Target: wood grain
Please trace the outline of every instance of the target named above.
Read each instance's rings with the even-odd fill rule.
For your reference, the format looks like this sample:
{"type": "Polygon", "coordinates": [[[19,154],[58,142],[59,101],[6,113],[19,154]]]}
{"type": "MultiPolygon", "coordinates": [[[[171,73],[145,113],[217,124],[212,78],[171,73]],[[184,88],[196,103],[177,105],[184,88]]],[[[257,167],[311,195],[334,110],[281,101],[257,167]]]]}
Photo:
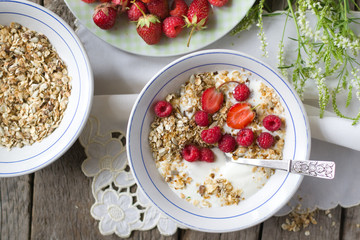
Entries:
{"type": "Polygon", "coordinates": [[[1,224],[0,233],[0,239],[27,239],[30,234],[31,211],[32,205],[32,183],[33,175],[25,175],[25,176],[9,178],[0,178],[0,220],[1,224]]]}
{"type": "Polygon", "coordinates": [[[99,239],[101,236],[97,228],[97,223],[91,216],[89,210],[94,201],[91,191],[91,179],[86,177],[81,171],[80,167],[82,162],[86,157],[83,149],[78,140],[65,155],[49,166],[35,173],[34,184],[31,239],[99,239]]]}
{"type": "Polygon", "coordinates": [[[260,225],[244,230],[235,232],[225,233],[208,233],[191,230],[182,230],[181,237],[182,240],[204,239],[211,240],[233,240],[242,239],[251,240],[255,240],[259,239],[260,229],[260,225]]]}
{"type": "Polygon", "coordinates": [[[286,220],[287,216],[281,217],[274,217],[264,222],[262,235],[264,239],[270,239],[267,237],[271,236],[271,239],[283,240],[294,239],[304,240],[307,239],[318,239],[335,240],[339,239],[340,235],[341,221],[341,207],[338,207],[332,210],[331,210],[329,214],[325,214],[325,211],[319,211],[314,218],[318,221],[316,225],[312,224],[308,227],[301,230],[297,232],[291,232],[282,230],[281,226],[286,220]],[[308,233],[311,235],[306,235],[308,233]]]}
{"type": "Polygon", "coordinates": [[[360,239],[360,206],[356,206],[356,207],[349,208],[345,208],[342,210],[343,212],[342,232],[341,239],[346,240],[360,239]]]}

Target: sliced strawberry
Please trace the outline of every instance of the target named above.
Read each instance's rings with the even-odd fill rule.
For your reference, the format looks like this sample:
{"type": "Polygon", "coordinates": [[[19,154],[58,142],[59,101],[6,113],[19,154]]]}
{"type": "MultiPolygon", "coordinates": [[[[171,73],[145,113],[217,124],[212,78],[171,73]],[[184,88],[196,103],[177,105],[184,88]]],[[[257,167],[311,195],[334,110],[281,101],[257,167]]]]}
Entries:
{"type": "Polygon", "coordinates": [[[221,108],[223,101],[224,97],[223,94],[214,87],[213,87],[205,90],[202,95],[201,101],[202,105],[202,109],[206,112],[212,114],[216,112],[221,108]]]}
{"type": "Polygon", "coordinates": [[[252,122],[255,116],[255,114],[252,110],[250,104],[243,102],[242,103],[238,103],[232,106],[229,110],[227,116],[227,125],[232,128],[237,129],[242,129],[252,122]]]}

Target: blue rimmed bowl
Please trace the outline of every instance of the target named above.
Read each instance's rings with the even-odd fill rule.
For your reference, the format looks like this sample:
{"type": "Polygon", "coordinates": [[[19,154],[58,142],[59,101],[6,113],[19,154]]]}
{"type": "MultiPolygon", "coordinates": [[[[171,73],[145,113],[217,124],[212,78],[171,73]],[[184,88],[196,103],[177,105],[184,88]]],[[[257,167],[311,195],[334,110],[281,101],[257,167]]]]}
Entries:
{"type": "Polygon", "coordinates": [[[162,69],[151,79],[141,92],[132,110],[128,124],[127,137],[127,152],[131,168],[138,185],[153,204],[157,206],[162,212],[175,221],[191,229],[208,232],[226,232],[244,229],[255,225],[265,220],[273,215],[288,202],[298,188],[302,180],[302,176],[288,173],[278,170],[259,191],[235,206],[212,208],[199,208],[178,197],[170,188],[160,175],[156,167],[148,141],[150,125],[154,118],[153,106],[155,102],[164,99],[167,94],[177,92],[182,84],[186,82],[192,74],[213,71],[246,69],[259,77],[267,85],[275,89],[285,109],[286,125],[286,132],[285,145],[283,153],[283,158],[308,159],[310,152],[310,131],[306,113],[301,101],[291,86],[271,67],[256,59],[240,52],[225,50],[208,50],[198,52],[179,58],[162,69]]]}
{"type": "Polygon", "coordinates": [[[59,17],[52,12],[43,7],[27,1],[0,0],[0,24],[9,26],[11,22],[16,22],[30,29],[45,34],[55,48],[61,58],[67,66],[68,74],[71,78],[71,83],[72,89],[67,108],[60,124],[56,130],[43,140],[32,145],[21,148],[14,147],[10,151],[5,148],[0,146],[0,177],[6,177],[22,175],[31,173],[44,167],[56,160],[69,149],[76,140],[87,121],[91,107],[93,95],[93,76],[87,55],[80,41],[70,26],[59,17]]]}

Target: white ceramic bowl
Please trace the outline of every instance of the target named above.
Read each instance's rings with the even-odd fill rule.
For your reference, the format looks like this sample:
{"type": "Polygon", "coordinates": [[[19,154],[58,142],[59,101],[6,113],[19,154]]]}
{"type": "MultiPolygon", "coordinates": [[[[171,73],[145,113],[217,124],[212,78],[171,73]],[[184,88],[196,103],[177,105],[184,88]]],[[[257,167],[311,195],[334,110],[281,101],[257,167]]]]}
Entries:
{"type": "Polygon", "coordinates": [[[172,219],[189,228],[201,231],[212,232],[226,232],[239,230],[253,226],[265,220],[275,214],[280,208],[284,206],[296,191],[302,180],[302,176],[288,173],[278,170],[259,191],[236,206],[216,208],[198,208],[178,197],[169,187],[157,171],[148,142],[148,137],[150,129],[150,125],[154,118],[152,107],[154,103],[165,98],[166,94],[178,91],[181,84],[185,83],[192,74],[196,73],[221,70],[239,70],[243,68],[255,74],[269,86],[273,87],[279,96],[285,109],[286,123],[286,134],[285,145],[283,154],[284,158],[303,159],[308,159],[310,151],[310,132],[307,117],[302,103],[293,89],[274,69],[252,57],[238,52],[225,50],[208,50],[194,53],[183,57],[169,64],[156,74],[142,90],[133,108],[129,121],[127,133],[127,148],[130,165],[138,185],[145,193],[152,203],[172,219]]]}
{"type": "Polygon", "coordinates": [[[66,64],[68,69],[68,73],[71,78],[72,91],[66,111],[59,127],[50,135],[38,143],[20,148],[12,148],[10,151],[5,148],[0,146],[0,177],[6,177],[27,174],[35,171],[49,164],[58,158],[69,149],[76,140],[87,120],[91,106],[93,94],[93,76],[87,55],[80,41],[72,29],[59,17],[50,11],[36,4],[26,1],[6,1],[0,1],[0,24],[8,26],[12,22],[17,22],[30,29],[45,34],[48,38],[66,64]]]}

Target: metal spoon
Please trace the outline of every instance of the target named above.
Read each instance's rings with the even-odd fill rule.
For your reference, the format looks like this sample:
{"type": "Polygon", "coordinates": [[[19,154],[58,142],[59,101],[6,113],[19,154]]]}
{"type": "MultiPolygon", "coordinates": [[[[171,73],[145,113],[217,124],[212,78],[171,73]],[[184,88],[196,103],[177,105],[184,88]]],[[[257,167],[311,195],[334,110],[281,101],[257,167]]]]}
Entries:
{"type": "Polygon", "coordinates": [[[305,175],[315,177],[329,179],[333,179],[335,175],[335,162],[329,161],[305,160],[294,160],[290,159],[278,160],[258,159],[240,158],[236,160],[230,158],[232,162],[240,164],[244,164],[249,165],[264,167],[276,169],[283,170],[293,173],[305,175]]]}

